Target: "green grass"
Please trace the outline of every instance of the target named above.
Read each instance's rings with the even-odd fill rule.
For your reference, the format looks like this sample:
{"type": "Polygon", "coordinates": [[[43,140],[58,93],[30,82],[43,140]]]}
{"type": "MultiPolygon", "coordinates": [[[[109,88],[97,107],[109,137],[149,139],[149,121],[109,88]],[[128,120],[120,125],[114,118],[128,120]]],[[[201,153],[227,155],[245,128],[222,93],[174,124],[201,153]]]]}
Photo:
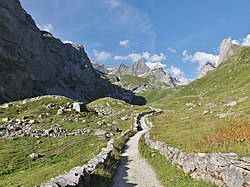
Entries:
{"type": "Polygon", "coordinates": [[[221,64],[215,71],[211,72],[203,78],[195,81],[178,92],[168,96],[151,104],[154,107],[162,109],[163,113],[150,118],[155,126],[152,130],[152,139],[165,142],[169,145],[179,148],[184,151],[191,152],[206,152],[210,153],[217,152],[235,152],[242,156],[250,156],[250,144],[249,139],[245,139],[239,140],[225,135],[227,132],[234,133],[244,134],[244,132],[240,132],[240,128],[249,133],[250,131],[250,73],[250,47],[240,47],[238,55],[232,57],[221,64]],[[224,140],[214,139],[220,131],[223,131],[224,140]],[[236,101],[238,105],[231,107],[225,106],[232,101],[236,101]],[[218,114],[227,114],[227,118],[218,118],[218,114]],[[202,115],[206,109],[209,113],[202,115]],[[190,106],[191,102],[195,107],[190,106]],[[242,129],[240,126],[246,126],[242,129]]]}
{"type": "MultiPolygon", "coordinates": [[[[69,171],[74,167],[83,165],[100,152],[101,148],[105,147],[109,138],[120,136],[121,132],[112,132],[113,135],[104,139],[100,139],[92,133],[81,135],[56,138],[46,137],[39,138],[29,137],[17,137],[13,139],[6,139],[0,138],[0,186],[34,186],[47,181],[51,178],[69,171]],[[44,156],[32,162],[28,155],[35,152],[44,156]]],[[[32,125],[32,129],[40,129],[40,130],[52,128],[59,123],[61,128],[68,130],[68,132],[72,132],[78,129],[89,129],[94,131],[100,129],[110,131],[111,126],[116,126],[123,132],[131,128],[131,124],[133,123],[134,113],[143,110],[147,110],[147,107],[141,107],[129,105],[122,101],[109,98],[103,98],[95,101],[87,105],[87,110],[83,112],[79,113],[73,110],[67,111],[63,114],[57,115],[58,109],[63,106],[67,109],[74,101],[65,97],[58,96],[56,97],[44,97],[38,100],[24,104],[21,104],[22,101],[13,102],[13,106],[6,109],[0,108],[0,123],[4,124],[1,119],[8,117],[13,120],[20,119],[25,116],[30,116],[30,118],[40,122],[32,125]],[[102,115],[94,111],[103,110],[103,109],[112,111],[110,114],[102,115]],[[49,104],[54,104],[54,108],[45,108],[49,104]],[[126,120],[121,120],[125,116],[129,118],[126,120]]],[[[98,178],[106,177],[99,174],[98,178]]],[[[115,166],[110,164],[111,168],[115,166]]]]}
{"type": "Polygon", "coordinates": [[[181,170],[174,166],[168,161],[167,161],[165,157],[160,154],[159,152],[149,148],[145,143],[143,135],[140,140],[139,145],[140,153],[146,158],[148,162],[154,169],[158,178],[164,186],[171,187],[215,187],[216,185],[206,182],[202,181],[194,180],[190,177],[186,175],[181,170]]]}
{"type": "Polygon", "coordinates": [[[40,138],[41,143],[38,144],[36,139],[32,138],[19,138],[13,141],[7,140],[1,140],[0,143],[1,148],[0,155],[1,170],[0,177],[0,186],[34,186],[47,181],[51,178],[70,170],[75,166],[79,166],[83,165],[95,155],[98,154],[102,147],[106,146],[105,142],[100,142],[97,137],[86,135],[83,135],[74,137],[56,139],[50,138],[40,138]],[[34,152],[45,155],[41,158],[39,160],[33,161],[27,156],[32,153],[34,152]]]}

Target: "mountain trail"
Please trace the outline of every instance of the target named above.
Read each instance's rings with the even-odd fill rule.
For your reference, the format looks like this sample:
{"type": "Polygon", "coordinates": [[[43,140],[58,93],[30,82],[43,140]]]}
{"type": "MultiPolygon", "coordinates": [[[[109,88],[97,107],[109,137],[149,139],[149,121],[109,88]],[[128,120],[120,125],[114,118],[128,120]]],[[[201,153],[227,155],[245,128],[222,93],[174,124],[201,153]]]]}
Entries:
{"type": "Polygon", "coordinates": [[[127,143],[124,152],[121,156],[121,163],[113,180],[113,182],[112,187],[132,187],[136,186],[139,187],[163,187],[157,179],[154,171],[144,158],[140,155],[138,147],[138,143],[140,138],[143,134],[149,130],[149,129],[146,125],[144,119],[144,117],[141,118],[141,122],[143,129],[143,130],[139,132],[132,137],[130,139],[127,143]]]}

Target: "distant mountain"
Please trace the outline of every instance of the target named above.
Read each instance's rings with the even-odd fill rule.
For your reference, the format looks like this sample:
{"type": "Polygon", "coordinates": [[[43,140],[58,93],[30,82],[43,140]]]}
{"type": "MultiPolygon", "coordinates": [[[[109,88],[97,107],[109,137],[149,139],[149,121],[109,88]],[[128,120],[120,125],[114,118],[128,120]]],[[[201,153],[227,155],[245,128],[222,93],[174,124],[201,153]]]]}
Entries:
{"type": "Polygon", "coordinates": [[[145,77],[149,76],[159,82],[164,83],[168,86],[173,87],[177,85],[185,85],[189,83],[188,79],[187,79],[183,77],[174,78],[163,70],[163,68],[159,67],[155,67],[154,69],[150,69],[146,64],[146,63],[140,60],[135,62],[130,66],[126,66],[125,64],[121,64],[117,67],[107,67],[104,65],[96,62],[92,62],[93,65],[95,69],[102,72],[107,74],[111,74],[119,77],[122,76],[126,75],[133,76],[141,77],[145,77]]]}

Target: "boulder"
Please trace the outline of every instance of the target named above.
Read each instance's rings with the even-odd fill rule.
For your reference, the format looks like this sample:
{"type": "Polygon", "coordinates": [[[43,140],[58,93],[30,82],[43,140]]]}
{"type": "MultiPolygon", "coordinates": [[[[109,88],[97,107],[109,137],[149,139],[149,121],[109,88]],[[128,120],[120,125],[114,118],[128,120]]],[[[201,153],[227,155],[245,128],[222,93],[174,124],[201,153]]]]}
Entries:
{"type": "Polygon", "coordinates": [[[81,102],[76,102],[74,103],[73,104],[73,109],[77,111],[78,112],[82,112],[86,111],[86,104],[81,102]]]}

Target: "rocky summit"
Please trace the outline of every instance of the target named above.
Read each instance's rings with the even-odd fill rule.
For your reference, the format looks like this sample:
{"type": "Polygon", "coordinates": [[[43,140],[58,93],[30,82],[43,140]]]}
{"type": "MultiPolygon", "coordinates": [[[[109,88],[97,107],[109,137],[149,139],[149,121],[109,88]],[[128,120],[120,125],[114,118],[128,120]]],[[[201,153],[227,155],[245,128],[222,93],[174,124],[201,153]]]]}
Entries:
{"type": "Polygon", "coordinates": [[[158,81],[172,87],[179,85],[185,85],[189,84],[189,80],[184,77],[179,76],[179,77],[174,78],[168,73],[166,73],[162,67],[157,67],[157,66],[152,69],[149,68],[146,64],[146,63],[141,60],[137,61],[136,61],[130,66],[128,66],[124,64],[121,64],[117,67],[107,67],[104,65],[94,61],[92,63],[95,69],[101,72],[106,74],[110,74],[114,75],[118,77],[125,75],[140,77],[146,77],[150,76],[152,78],[156,81],[158,81]]]}

